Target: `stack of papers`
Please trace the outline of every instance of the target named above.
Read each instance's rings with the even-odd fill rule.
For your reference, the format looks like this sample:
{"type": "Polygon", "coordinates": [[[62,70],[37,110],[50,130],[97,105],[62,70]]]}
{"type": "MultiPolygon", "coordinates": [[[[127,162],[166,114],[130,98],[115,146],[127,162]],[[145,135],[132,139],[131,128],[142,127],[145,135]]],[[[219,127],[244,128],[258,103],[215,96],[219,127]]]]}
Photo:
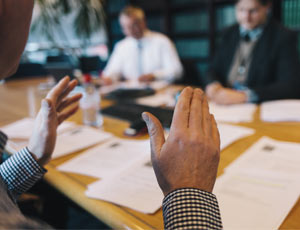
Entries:
{"type": "MultiPolygon", "coordinates": [[[[34,126],[34,122],[36,120],[33,118],[25,118],[15,122],[2,127],[0,129],[3,132],[11,139],[29,139],[32,133],[32,130],[34,126]]],[[[65,121],[58,127],[57,132],[58,134],[62,133],[67,130],[74,128],[76,125],[75,123],[67,121],[65,121]]]]}
{"type": "Polygon", "coordinates": [[[274,101],[262,103],[261,108],[261,119],[262,121],[271,122],[292,121],[300,121],[300,100],[276,100],[278,101],[274,101]]]}
{"type": "Polygon", "coordinates": [[[58,135],[54,151],[52,158],[55,158],[63,156],[71,153],[76,152],[89,147],[105,141],[111,138],[113,136],[109,133],[105,132],[98,129],[92,128],[85,126],[78,126],[75,128],[67,131],[63,133],[58,135]]]}
{"type": "Polygon", "coordinates": [[[218,178],[214,189],[214,193],[218,199],[221,212],[224,229],[278,229],[291,209],[298,200],[300,192],[300,144],[281,142],[265,137],[263,137],[225,170],[225,174],[218,178]]]}
{"type": "Polygon", "coordinates": [[[151,214],[158,210],[161,206],[162,202],[164,196],[160,189],[155,176],[154,171],[151,164],[149,152],[144,158],[137,162],[133,163],[129,165],[122,171],[117,175],[107,178],[89,185],[86,194],[89,197],[103,200],[127,207],[140,212],[144,213],[151,214]]]}
{"type": "Polygon", "coordinates": [[[78,156],[71,159],[58,167],[56,168],[62,171],[76,173],[103,179],[109,177],[113,174],[118,174],[124,167],[126,168],[128,163],[138,160],[145,155],[150,154],[150,144],[149,140],[142,141],[132,140],[125,140],[114,137],[112,137],[109,141],[91,148],[78,156]]]}
{"type": "Polygon", "coordinates": [[[110,141],[95,147],[75,158],[59,166],[57,170],[79,173],[103,179],[88,186],[86,193],[87,197],[104,200],[136,210],[145,213],[153,213],[158,210],[161,206],[163,195],[159,187],[151,164],[150,155],[150,144],[149,140],[143,141],[124,140],[113,137],[110,141]]]}
{"type": "Polygon", "coordinates": [[[209,103],[209,107],[210,113],[214,115],[216,121],[231,122],[235,123],[244,122],[251,122],[253,119],[253,115],[257,108],[258,107],[254,104],[248,104],[228,105],[218,105],[214,103],[209,103]]]}
{"type": "MultiPolygon", "coordinates": [[[[57,130],[57,138],[55,148],[53,153],[52,158],[56,158],[65,155],[82,150],[89,147],[107,140],[112,136],[111,134],[97,129],[85,126],[81,126],[74,123],[66,121],[59,126],[57,130]]],[[[30,137],[32,133],[32,128],[34,125],[34,118],[25,118],[8,125],[1,128],[1,131],[5,133],[11,139],[19,139],[13,142],[11,140],[9,143],[9,150],[13,153],[27,145],[30,137]],[[18,140],[22,138],[22,141],[18,140]]]]}
{"type": "MultiPolygon", "coordinates": [[[[150,140],[125,140],[117,138],[111,138],[108,142],[96,146],[88,150],[76,157],[56,168],[61,171],[76,173],[103,179],[88,186],[86,193],[87,197],[104,200],[136,210],[145,213],[153,213],[160,208],[163,197],[161,190],[159,188],[150,160],[150,140]]],[[[254,130],[238,126],[234,126],[225,124],[218,125],[220,132],[222,149],[238,139],[253,134],[254,130]]]]}

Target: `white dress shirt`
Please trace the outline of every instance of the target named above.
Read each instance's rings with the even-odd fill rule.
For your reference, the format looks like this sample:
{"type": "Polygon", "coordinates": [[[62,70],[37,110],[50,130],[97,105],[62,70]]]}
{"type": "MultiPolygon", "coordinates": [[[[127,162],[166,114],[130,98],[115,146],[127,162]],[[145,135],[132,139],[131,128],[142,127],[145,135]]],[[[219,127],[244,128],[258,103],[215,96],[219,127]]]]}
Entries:
{"type": "Polygon", "coordinates": [[[147,30],[144,35],[144,37],[138,40],[131,37],[127,37],[117,43],[115,47],[108,63],[104,71],[104,75],[115,80],[122,77],[128,80],[133,80],[144,74],[153,74],[159,80],[166,80],[171,82],[178,79],[182,76],[183,69],[174,45],[165,35],[147,30]]]}

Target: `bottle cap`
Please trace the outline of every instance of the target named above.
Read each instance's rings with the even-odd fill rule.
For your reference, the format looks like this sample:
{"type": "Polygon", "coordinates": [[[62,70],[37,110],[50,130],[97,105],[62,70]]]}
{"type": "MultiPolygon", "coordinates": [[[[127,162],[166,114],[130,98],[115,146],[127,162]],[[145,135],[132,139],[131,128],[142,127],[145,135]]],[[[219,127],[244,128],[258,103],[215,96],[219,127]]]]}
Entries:
{"type": "Polygon", "coordinates": [[[84,83],[90,83],[92,79],[91,74],[85,74],[84,73],[83,78],[84,83]]]}

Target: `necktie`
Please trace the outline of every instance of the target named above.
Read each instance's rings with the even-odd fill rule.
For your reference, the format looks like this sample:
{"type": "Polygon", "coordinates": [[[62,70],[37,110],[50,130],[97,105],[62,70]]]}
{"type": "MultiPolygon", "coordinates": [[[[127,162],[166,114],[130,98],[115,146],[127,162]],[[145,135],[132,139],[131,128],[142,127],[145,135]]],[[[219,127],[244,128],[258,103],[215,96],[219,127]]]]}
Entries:
{"type": "Polygon", "coordinates": [[[249,42],[251,39],[250,40],[250,35],[247,33],[242,37],[245,42],[249,42]]]}

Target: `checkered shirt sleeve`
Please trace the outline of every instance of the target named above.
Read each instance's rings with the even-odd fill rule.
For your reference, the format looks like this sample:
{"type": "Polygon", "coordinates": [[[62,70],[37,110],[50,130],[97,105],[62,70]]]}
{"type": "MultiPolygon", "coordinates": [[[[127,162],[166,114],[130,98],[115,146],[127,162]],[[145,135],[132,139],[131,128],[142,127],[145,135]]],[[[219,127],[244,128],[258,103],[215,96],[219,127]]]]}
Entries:
{"type": "Polygon", "coordinates": [[[182,188],[184,189],[179,189],[172,192],[165,197],[163,201],[163,207],[164,227],[169,230],[174,229],[222,229],[222,225],[220,213],[217,200],[214,194],[197,189],[189,188],[182,188]]]}
{"type": "Polygon", "coordinates": [[[17,153],[13,155],[0,165],[0,174],[2,177],[12,195],[16,197],[17,196],[23,193],[33,186],[45,173],[47,171],[41,167],[32,156],[27,147],[25,147],[17,153]]]}
{"type": "Polygon", "coordinates": [[[0,164],[2,160],[2,154],[4,150],[4,148],[6,144],[7,140],[7,136],[3,133],[0,131],[0,164]]]}

